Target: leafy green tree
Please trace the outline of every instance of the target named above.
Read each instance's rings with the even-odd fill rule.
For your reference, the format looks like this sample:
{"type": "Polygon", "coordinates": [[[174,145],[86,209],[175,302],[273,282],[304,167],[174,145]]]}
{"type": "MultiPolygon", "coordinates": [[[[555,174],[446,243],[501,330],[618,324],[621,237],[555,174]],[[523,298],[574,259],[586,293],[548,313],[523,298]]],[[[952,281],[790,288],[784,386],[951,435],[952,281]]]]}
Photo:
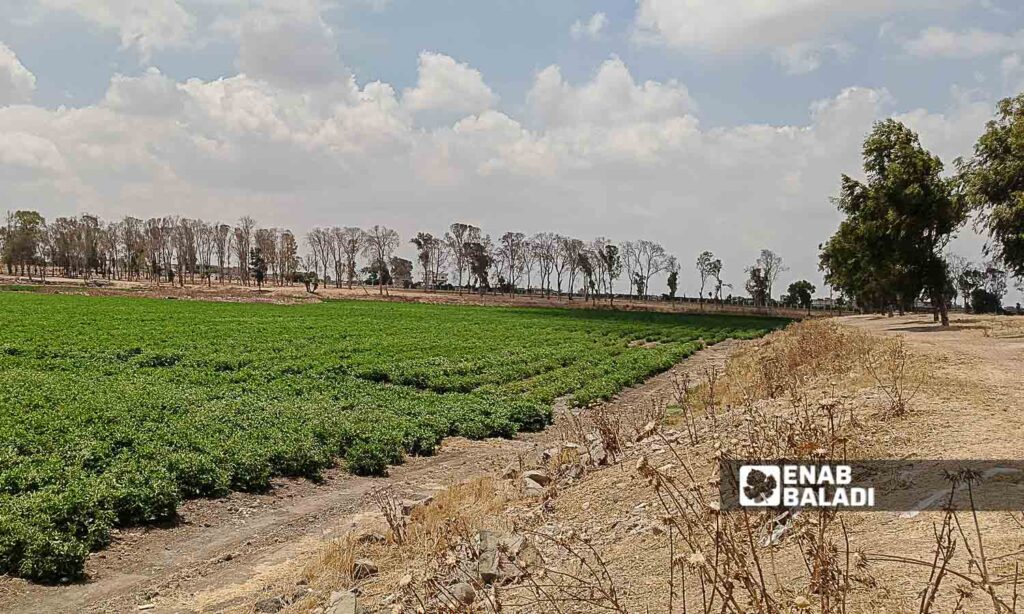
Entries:
{"type": "Polygon", "coordinates": [[[994,240],[993,255],[1007,266],[1012,275],[1018,278],[1024,277],[1024,93],[1015,97],[1004,99],[999,104],[996,118],[987,123],[986,130],[976,143],[973,156],[969,161],[957,160],[969,203],[979,211],[982,224],[994,240]]]}
{"type": "Polygon", "coordinates": [[[391,284],[407,288],[411,286],[413,266],[411,261],[407,259],[398,257],[391,257],[389,261],[389,267],[391,274],[391,284]]]}
{"type": "Polygon", "coordinates": [[[643,298],[646,294],[646,281],[642,273],[636,272],[634,273],[633,284],[636,289],[636,293],[638,298],[643,298]]]}
{"type": "Polygon", "coordinates": [[[39,254],[46,231],[45,219],[36,211],[20,210],[13,213],[9,213],[6,227],[0,230],[0,243],[2,247],[0,254],[9,274],[13,274],[16,268],[20,268],[21,274],[31,273],[30,267],[37,263],[39,254]]]}
{"type": "Polygon", "coordinates": [[[808,280],[800,280],[789,284],[786,300],[787,304],[802,307],[810,311],[812,304],[812,297],[816,289],[808,280]]]}
{"type": "Polygon", "coordinates": [[[598,252],[598,256],[602,263],[608,279],[608,291],[610,303],[614,304],[614,290],[613,288],[614,280],[620,276],[622,271],[623,265],[620,255],[620,251],[618,247],[612,243],[608,243],[603,245],[602,249],[598,252]]]}
{"type": "Polygon", "coordinates": [[[489,271],[493,261],[490,251],[485,243],[478,241],[464,243],[463,250],[471,276],[475,278],[478,289],[481,295],[489,288],[489,271]]]}
{"type": "Polygon", "coordinates": [[[262,285],[266,277],[268,265],[262,251],[259,247],[250,248],[249,269],[252,278],[256,280],[259,290],[262,290],[262,285]]]}
{"type": "Polygon", "coordinates": [[[972,313],[981,314],[990,314],[999,313],[1002,311],[1000,298],[995,294],[982,287],[974,289],[970,295],[970,303],[972,313]]]}
{"type": "Polygon", "coordinates": [[[767,305],[768,297],[768,276],[762,268],[756,266],[747,268],[749,277],[746,283],[745,288],[752,298],[754,303],[755,307],[763,307],[767,305]]]}
{"type": "Polygon", "coordinates": [[[678,270],[671,270],[668,275],[666,282],[669,289],[669,298],[673,300],[676,298],[677,291],[678,287],[678,270]]]}
{"type": "Polygon", "coordinates": [[[920,145],[919,136],[899,122],[891,119],[876,123],[863,145],[864,171],[868,179],[865,184],[844,174],[839,197],[835,201],[846,217],[833,237],[821,247],[820,268],[825,271],[825,282],[858,300],[861,305],[889,308],[894,302],[902,308],[910,307],[922,291],[930,298],[942,325],[948,325],[947,303],[948,269],[940,253],[965,218],[965,207],[953,181],[942,177],[943,163],[920,145]]]}

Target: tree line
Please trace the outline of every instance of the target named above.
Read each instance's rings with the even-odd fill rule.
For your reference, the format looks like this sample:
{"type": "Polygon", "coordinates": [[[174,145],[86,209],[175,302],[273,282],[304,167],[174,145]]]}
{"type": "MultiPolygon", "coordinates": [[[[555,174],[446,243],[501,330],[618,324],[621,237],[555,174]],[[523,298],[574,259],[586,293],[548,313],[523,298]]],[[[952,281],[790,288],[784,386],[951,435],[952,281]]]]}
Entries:
{"type": "MultiPolygon", "coordinates": [[[[441,235],[421,231],[408,241],[416,249],[416,263],[396,255],[403,241],[397,231],[378,224],[366,229],[355,227],[314,227],[301,238],[288,229],[261,227],[248,215],[231,224],[170,216],[105,221],[89,214],[46,221],[37,211],[8,212],[6,225],[0,228],[0,255],[9,274],[116,280],[141,280],[178,285],[235,283],[255,286],[304,284],[311,293],[327,282],[337,287],[372,286],[382,295],[391,287],[508,293],[526,292],[614,302],[618,284],[628,298],[649,299],[653,280],[663,275],[668,291],[662,298],[676,299],[681,268],[678,259],[657,242],[644,239],[617,243],[603,237],[588,241],[551,232],[506,232],[494,239],[472,224],[454,223],[441,235]]],[[[746,270],[752,279],[745,285],[755,306],[772,306],[771,289],[778,274],[784,270],[780,256],[764,249],[754,265],[746,270]]],[[[705,250],[695,260],[700,288],[697,301],[734,302],[733,296],[721,296],[733,286],[723,279],[723,261],[705,250]]],[[[802,280],[811,293],[791,304],[808,306],[814,287],[802,280]]]]}
{"type": "Polygon", "coordinates": [[[917,134],[895,119],[877,122],[863,144],[863,170],[866,178],[863,182],[843,174],[839,196],[833,200],[845,217],[835,234],[820,247],[820,267],[827,283],[844,293],[864,309],[888,313],[911,310],[922,298],[932,306],[936,320],[948,325],[948,308],[959,294],[966,305],[981,311],[1000,311],[1008,273],[1020,280],[1024,275],[1024,94],[999,102],[996,118],[988,122],[969,159],[956,158],[954,173],[945,176],[943,162],[921,145],[917,134]],[[990,260],[981,266],[960,257],[945,253],[950,240],[970,219],[990,236],[985,251],[990,260]]]}

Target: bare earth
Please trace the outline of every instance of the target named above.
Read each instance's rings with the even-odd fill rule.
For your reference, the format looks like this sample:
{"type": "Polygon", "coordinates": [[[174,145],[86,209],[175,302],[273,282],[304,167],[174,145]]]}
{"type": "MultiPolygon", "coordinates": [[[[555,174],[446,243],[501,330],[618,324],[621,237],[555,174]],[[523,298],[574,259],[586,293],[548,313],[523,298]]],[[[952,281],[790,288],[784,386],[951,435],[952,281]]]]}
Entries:
{"type": "MultiPolygon", "coordinates": [[[[544,433],[528,434],[513,440],[447,440],[436,457],[411,459],[385,479],[357,478],[335,470],[322,484],[281,479],[271,493],[259,496],[235,494],[223,500],[187,502],[175,526],[122,531],[110,548],[89,558],[89,582],[68,586],[46,587],[0,577],[0,612],[130,612],[145,606],[149,612],[251,612],[256,599],[294,587],[299,570],[332,538],[349,531],[372,506],[365,495],[380,484],[392,484],[406,497],[422,496],[469,477],[496,473],[509,463],[558,440],[558,425],[544,433]]],[[[851,316],[839,319],[844,324],[876,334],[902,336],[930,373],[906,417],[869,426],[872,434],[891,455],[922,458],[1021,458],[1024,454],[1024,392],[1024,319],[954,315],[952,327],[940,330],[927,315],[899,317],[851,316]]],[[[562,492],[546,512],[547,522],[586,532],[599,528],[593,544],[602,547],[619,582],[633,598],[630,605],[659,613],[669,553],[664,537],[644,529],[659,514],[652,491],[635,475],[631,461],[596,471],[562,492]]],[[[932,542],[932,521],[923,514],[912,521],[882,512],[858,515],[850,524],[851,537],[867,550],[890,551],[897,542],[902,552],[927,554],[932,542]]],[[[679,373],[699,374],[706,365],[720,365],[744,343],[731,341],[711,347],[643,385],[623,392],[610,405],[619,411],[630,411],[652,401],[665,402],[672,395],[672,378],[679,373]]],[[[906,577],[905,587],[888,590],[870,611],[906,611],[896,603],[912,607],[919,579],[912,570],[889,571],[889,579],[906,577]]],[[[991,512],[982,519],[995,528],[988,547],[1000,552],[1020,550],[1019,533],[1011,533],[1003,516],[991,512]]]]}

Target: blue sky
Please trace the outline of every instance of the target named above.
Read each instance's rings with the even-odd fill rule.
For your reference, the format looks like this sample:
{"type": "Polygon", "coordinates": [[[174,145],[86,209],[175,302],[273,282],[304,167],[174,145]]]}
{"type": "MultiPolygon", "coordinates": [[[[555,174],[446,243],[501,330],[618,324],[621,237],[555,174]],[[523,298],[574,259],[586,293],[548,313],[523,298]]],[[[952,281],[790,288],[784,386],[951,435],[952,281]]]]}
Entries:
{"type": "MultiPolygon", "coordinates": [[[[170,213],[228,219],[253,210],[264,223],[304,230],[314,226],[389,222],[407,234],[423,229],[439,231],[456,217],[472,218],[494,234],[513,229],[629,239],[649,235],[689,262],[704,248],[719,251],[736,280],[761,247],[774,248],[791,263],[790,275],[817,280],[816,248],[839,220],[829,201],[843,172],[857,173],[859,143],[874,120],[895,115],[920,131],[924,143],[948,162],[968,153],[998,99],[1024,89],[1024,4],[1005,0],[893,1],[783,0],[492,1],[354,0],[12,0],[0,7],[0,153],[0,182],[13,206],[32,205],[53,216],[91,210],[106,215],[170,213]]],[[[983,240],[966,230],[954,247],[978,260],[983,240]]]]}

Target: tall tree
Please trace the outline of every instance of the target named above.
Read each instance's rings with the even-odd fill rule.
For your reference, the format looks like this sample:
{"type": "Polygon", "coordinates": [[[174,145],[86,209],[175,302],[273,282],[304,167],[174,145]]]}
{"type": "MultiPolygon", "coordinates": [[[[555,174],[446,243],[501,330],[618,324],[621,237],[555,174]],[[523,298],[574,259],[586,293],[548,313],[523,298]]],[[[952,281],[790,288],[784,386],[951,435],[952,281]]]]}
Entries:
{"type": "Polygon", "coordinates": [[[457,277],[460,294],[464,284],[464,274],[468,271],[470,263],[468,254],[465,246],[472,243],[479,243],[481,236],[479,228],[469,224],[457,222],[451,225],[444,238],[452,258],[457,277]]]}
{"type": "Polygon", "coordinates": [[[758,266],[751,266],[747,270],[749,276],[746,283],[745,288],[752,298],[755,307],[763,307],[767,306],[769,295],[768,277],[764,269],[758,266]]]}
{"type": "Polygon", "coordinates": [[[816,289],[808,280],[800,280],[789,284],[785,301],[788,305],[796,307],[802,307],[806,309],[810,312],[812,305],[812,298],[816,289]]]}
{"type": "Polygon", "coordinates": [[[463,247],[463,253],[467,263],[471,275],[475,281],[477,288],[482,296],[489,287],[489,271],[492,265],[493,259],[488,245],[489,241],[476,241],[466,243],[463,247]]]}
{"type": "Polygon", "coordinates": [[[509,286],[510,294],[514,294],[526,263],[526,239],[524,234],[520,232],[505,232],[498,241],[497,255],[499,259],[499,265],[507,275],[506,279],[509,286]]]}
{"type": "Polygon", "coordinates": [[[250,273],[253,279],[257,282],[258,290],[262,290],[263,283],[266,277],[267,269],[267,262],[260,247],[255,247],[250,250],[249,267],[250,273]]]}
{"type": "Polygon", "coordinates": [[[256,226],[255,220],[249,216],[242,216],[234,230],[234,240],[233,244],[240,274],[241,280],[244,285],[248,285],[250,277],[249,269],[246,265],[252,245],[253,233],[256,226]]]}
{"type": "Polygon", "coordinates": [[[366,233],[358,227],[346,227],[341,229],[340,236],[336,236],[336,239],[341,245],[345,260],[345,271],[348,288],[352,288],[354,279],[357,277],[357,258],[365,249],[367,237],[366,233]]]}
{"type": "Polygon", "coordinates": [[[399,234],[394,230],[383,226],[375,225],[366,232],[366,240],[364,250],[364,254],[371,259],[370,267],[375,268],[378,273],[377,280],[380,294],[384,294],[388,273],[388,262],[400,243],[399,234]]]}
{"type": "Polygon", "coordinates": [[[713,253],[707,250],[700,253],[696,260],[696,266],[700,279],[699,302],[702,309],[704,300],[704,291],[707,281],[713,277],[713,264],[715,261],[713,253]]]}
{"type": "Polygon", "coordinates": [[[608,280],[608,294],[610,303],[614,304],[614,280],[620,276],[623,268],[619,250],[617,246],[611,243],[605,243],[598,256],[608,280]]]}
{"type": "Polygon", "coordinates": [[[16,268],[20,268],[21,274],[31,275],[32,268],[37,264],[45,235],[45,219],[36,211],[19,210],[13,213],[9,213],[6,227],[3,232],[4,236],[2,257],[9,273],[13,273],[16,268]]]}
{"type": "Polygon", "coordinates": [[[762,249],[755,265],[764,272],[767,284],[766,293],[770,303],[773,287],[778,275],[782,272],[788,271],[788,267],[783,266],[783,258],[771,250],[767,249],[762,249]]]}
{"type": "Polygon", "coordinates": [[[1004,99],[999,103],[996,118],[988,122],[985,132],[976,143],[973,156],[969,161],[957,160],[969,203],[980,213],[980,221],[993,240],[990,250],[997,259],[1005,263],[1012,275],[1024,279],[1024,93],[1015,97],[1004,99]]]}
{"type": "Polygon", "coordinates": [[[869,301],[876,304],[910,306],[923,290],[935,305],[936,317],[948,326],[947,301],[948,270],[940,252],[965,218],[965,209],[951,181],[942,177],[943,162],[922,147],[916,134],[898,121],[890,119],[877,123],[864,142],[863,153],[866,184],[843,175],[840,195],[835,201],[846,216],[836,234],[822,247],[820,262],[827,283],[864,304],[869,301]]]}

